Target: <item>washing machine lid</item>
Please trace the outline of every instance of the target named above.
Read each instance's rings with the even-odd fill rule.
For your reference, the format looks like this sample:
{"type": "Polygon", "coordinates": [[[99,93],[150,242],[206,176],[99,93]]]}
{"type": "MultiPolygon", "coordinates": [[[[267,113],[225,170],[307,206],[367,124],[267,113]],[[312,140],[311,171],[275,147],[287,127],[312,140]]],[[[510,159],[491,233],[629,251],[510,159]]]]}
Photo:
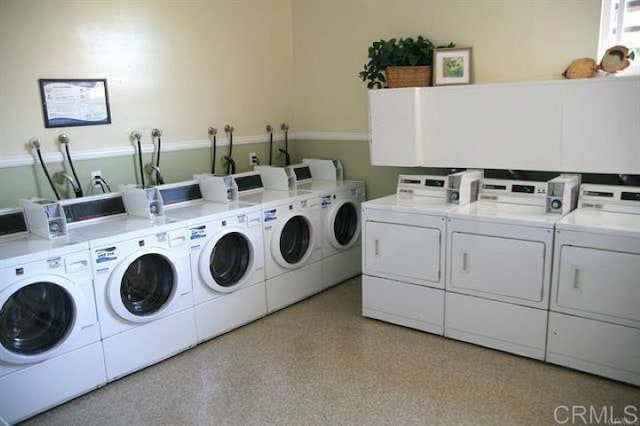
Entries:
{"type": "Polygon", "coordinates": [[[556,225],[557,229],[612,235],[635,238],[640,237],[640,215],[636,214],[612,212],[600,211],[592,209],[581,209],[579,208],[562,218],[556,225]]]}
{"type": "Polygon", "coordinates": [[[297,184],[296,187],[299,190],[310,191],[320,195],[328,194],[333,192],[341,186],[339,181],[331,181],[309,180],[297,184]]]}
{"type": "Polygon", "coordinates": [[[266,189],[263,191],[245,194],[239,194],[238,199],[239,201],[256,205],[262,205],[262,207],[268,207],[280,205],[284,202],[301,201],[299,200],[309,199],[317,195],[310,191],[298,190],[283,191],[275,190],[268,190],[266,189]]]}
{"type": "Polygon", "coordinates": [[[41,259],[53,256],[60,256],[88,249],[88,243],[72,237],[60,237],[52,239],[48,239],[31,234],[29,234],[13,239],[3,240],[0,246],[0,269],[41,259]]]}
{"type": "Polygon", "coordinates": [[[337,181],[315,180],[311,180],[298,183],[296,187],[298,190],[302,190],[316,192],[323,192],[327,193],[364,186],[364,182],[360,181],[349,180],[337,181]]]}
{"type": "Polygon", "coordinates": [[[227,203],[220,203],[204,201],[191,205],[173,208],[165,208],[165,216],[171,219],[183,221],[188,225],[214,220],[218,218],[227,217],[231,214],[244,214],[260,211],[260,206],[242,201],[234,201],[227,203]]]}
{"type": "Polygon", "coordinates": [[[409,194],[395,194],[384,197],[362,203],[363,208],[368,209],[372,209],[385,210],[418,214],[441,215],[458,207],[456,204],[447,203],[445,198],[437,197],[417,196],[409,194]]]}
{"type": "Polygon", "coordinates": [[[547,213],[545,206],[501,203],[482,200],[461,206],[448,212],[447,216],[452,218],[485,222],[500,223],[545,228],[553,228],[554,224],[561,218],[561,214],[547,213]]]}
{"type": "Polygon", "coordinates": [[[127,239],[133,239],[147,236],[154,233],[166,232],[184,227],[184,223],[177,220],[164,216],[157,217],[153,219],[149,219],[135,216],[124,216],[93,223],[76,226],[69,230],[69,235],[73,238],[89,242],[90,246],[109,244],[127,239]]]}

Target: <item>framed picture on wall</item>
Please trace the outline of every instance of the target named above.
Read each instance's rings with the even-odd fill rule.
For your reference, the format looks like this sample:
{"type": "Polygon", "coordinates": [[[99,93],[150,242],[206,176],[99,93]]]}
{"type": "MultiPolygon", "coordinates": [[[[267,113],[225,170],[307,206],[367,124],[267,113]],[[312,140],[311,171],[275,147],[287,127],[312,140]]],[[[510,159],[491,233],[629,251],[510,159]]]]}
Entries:
{"type": "Polygon", "coordinates": [[[40,92],[44,118],[44,123],[46,128],[81,126],[110,124],[111,120],[106,79],[39,79],[40,92]]]}
{"type": "Polygon", "coordinates": [[[433,62],[434,72],[433,82],[434,86],[469,84],[473,83],[472,60],[472,47],[466,48],[443,48],[434,50],[434,58],[433,62]]]}

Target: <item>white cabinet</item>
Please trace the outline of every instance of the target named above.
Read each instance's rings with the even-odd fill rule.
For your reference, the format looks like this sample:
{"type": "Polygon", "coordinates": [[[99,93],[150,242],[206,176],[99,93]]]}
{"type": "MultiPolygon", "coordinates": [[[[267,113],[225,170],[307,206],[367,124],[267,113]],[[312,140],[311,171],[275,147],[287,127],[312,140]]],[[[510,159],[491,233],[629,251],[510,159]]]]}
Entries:
{"type": "Polygon", "coordinates": [[[563,137],[562,170],[583,172],[620,173],[636,174],[640,173],[640,78],[632,77],[611,77],[593,80],[569,82],[563,86],[563,137]]]}
{"type": "Polygon", "coordinates": [[[402,166],[419,166],[422,158],[421,117],[419,106],[419,88],[403,88],[388,90],[369,90],[370,116],[370,125],[371,143],[370,147],[371,163],[375,165],[402,166]]]}
{"type": "Polygon", "coordinates": [[[607,77],[582,80],[562,80],[442,87],[370,90],[371,161],[373,165],[486,168],[580,172],[640,174],[640,76],[627,77],[607,77]]]}
{"type": "Polygon", "coordinates": [[[561,137],[562,133],[561,92],[557,86],[544,83],[515,83],[505,84],[476,85],[465,87],[441,87],[421,89],[421,106],[423,126],[423,152],[422,165],[434,167],[449,167],[557,170],[561,168],[561,137]]]}

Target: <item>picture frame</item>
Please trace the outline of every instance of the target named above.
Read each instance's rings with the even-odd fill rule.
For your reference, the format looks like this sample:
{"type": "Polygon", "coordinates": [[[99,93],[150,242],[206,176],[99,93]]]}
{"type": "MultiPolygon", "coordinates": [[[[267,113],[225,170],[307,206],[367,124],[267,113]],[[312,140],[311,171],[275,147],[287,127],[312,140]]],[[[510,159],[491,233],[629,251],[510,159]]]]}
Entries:
{"type": "Polygon", "coordinates": [[[433,64],[434,70],[433,85],[436,86],[473,84],[473,73],[472,50],[471,46],[465,48],[439,48],[434,50],[434,57],[433,64]]]}
{"type": "Polygon", "coordinates": [[[38,79],[39,84],[45,128],[84,126],[111,124],[111,119],[107,83],[106,79],[38,79]]]}

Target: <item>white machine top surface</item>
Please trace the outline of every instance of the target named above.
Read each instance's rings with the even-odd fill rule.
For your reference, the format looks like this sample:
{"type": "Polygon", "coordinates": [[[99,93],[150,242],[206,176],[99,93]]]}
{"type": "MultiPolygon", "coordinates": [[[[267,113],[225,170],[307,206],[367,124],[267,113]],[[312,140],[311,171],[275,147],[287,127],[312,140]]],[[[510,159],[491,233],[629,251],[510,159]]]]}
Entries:
{"type": "Polygon", "coordinates": [[[362,204],[363,208],[368,208],[388,210],[415,213],[422,213],[438,215],[443,215],[447,212],[460,206],[456,204],[447,203],[445,198],[436,197],[418,196],[407,194],[395,194],[384,197],[368,201],[362,204]]]}
{"type": "Polygon", "coordinates": [[[242,214],[260,211],[260,206],[241,201],[235,201],[227,203],[220,203],[201,201],[194,204],[189,205],[165,208],[165,216],[172,219],[186,221],[189,223],[204,222],[221,218],[227,217],[234,214],[242,214]]]}
{"type": "Polygon", "coordinates": [[[363,181],[346,180],[340,181],[316,180],[310,180],[312,181],[299,182],[296,187],[298,190],[302,190],[316,192],[332,192],[337,190],[350,189],[365,185],[363,181]]]}
{"type": "Polygon", "coordinates": [[[552,228],[554,225],[562,216],[558,214],[551,213],[547,213],[544,206],[527,205],[503,203],[482,200],[461,206],[451,211],[446,215],[451,218],[488,222],[501,223],[547,228],[552,228]]]}
{"type": "Polygon", "coordinates": [[[590,209],[582,209],[578,208],[561,219],[556,225],[557,229],[566,230],[588,232],[633,237],[637,238],[640,237],[640,215],[636,214],[601,211],[590,209]]]}
{"type": "Polygon", "coordinates": [[[184,223],[175,219],[167,217],[159,217],[151,219],[127,215],[86,224],[69,229],[69,236],[82,240],[88,241],[91,247],[131,239],[143,237],[157,233],[165,232],[185,227],[184,223]]]}
{"type": "Polygon", "coordinates": [[[298,201],[312,198],[317,195],[310,191],[298,190],[283,191],[266,189],[263,191],[255,192],[246,194],[240,193],[238,197],[239,201],[253,204],[254,205],[262,205],[262,207],[268,207],[292,201],[298,201]]]}
{"type": "Polygon", "coordinates": [[[40,260],[51,257],[55,257],[77,252],[88,249],[88,243],[80,241],[76,239],[67,237],[61,237],[53,239],[48,239],[31,234],[26,234],[14,237],[10,237],[6,239],[0,240],[0,269],[2,269],[24,263],[40,260]]]}

